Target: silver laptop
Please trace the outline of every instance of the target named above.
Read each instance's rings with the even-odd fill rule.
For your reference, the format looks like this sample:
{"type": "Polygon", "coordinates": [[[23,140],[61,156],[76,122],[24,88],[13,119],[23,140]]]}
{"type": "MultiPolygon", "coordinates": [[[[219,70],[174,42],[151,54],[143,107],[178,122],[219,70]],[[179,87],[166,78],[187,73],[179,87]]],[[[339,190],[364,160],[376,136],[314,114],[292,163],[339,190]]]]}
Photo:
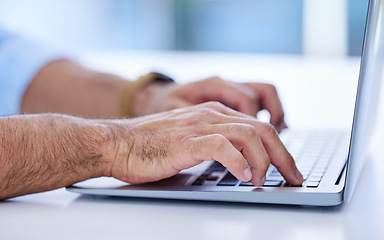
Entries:
{"type": "Polygon", "coordinates": [[[88,180],[74,185],[67,188],[68,191],[85,194],[131,197],[193,200],[259,203],[322,206],[333,206],[349,201],[354,190],[364,158],[373,117],[375,113],[375,109],[379,86],[381,80],[382,62],[381,56],[383,55],[379,42],[382,31],[381,20],[383,16],[383,0],[369,0],[364,40],[360,66],[360,72],[352,128],[346,131],[307,131],[293,131],[287,130],[281,133],[280,137],[294,157],[298,167],[306,180],[301,187],[289,186],[277,170],[272,166],[268,169],[266,184],[261,187],[254,187],[250,182],[240,182],[219,163],[214,161],[208,161],[190,169],[181,172],[174,177],[157,182],[151,183],[131,185],[112,178],[100,178],[88,180]]]}

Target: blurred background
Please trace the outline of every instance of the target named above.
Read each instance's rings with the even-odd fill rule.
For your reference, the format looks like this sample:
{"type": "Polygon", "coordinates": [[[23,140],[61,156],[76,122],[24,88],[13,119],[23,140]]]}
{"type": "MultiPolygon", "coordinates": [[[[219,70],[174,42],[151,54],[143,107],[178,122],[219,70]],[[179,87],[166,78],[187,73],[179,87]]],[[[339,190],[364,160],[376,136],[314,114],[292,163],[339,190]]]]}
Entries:
{"type": "Polygon", "coordinates": [[[73,51],[102,50],[128,50],[137,49],[242,52],[290,54],[327,55],[343,56],[360,55],[367,4],[367,0],[200,0],[33,0],[0,0],[0,25],[11,30],[31,37],[54,47],[73,51]]]}

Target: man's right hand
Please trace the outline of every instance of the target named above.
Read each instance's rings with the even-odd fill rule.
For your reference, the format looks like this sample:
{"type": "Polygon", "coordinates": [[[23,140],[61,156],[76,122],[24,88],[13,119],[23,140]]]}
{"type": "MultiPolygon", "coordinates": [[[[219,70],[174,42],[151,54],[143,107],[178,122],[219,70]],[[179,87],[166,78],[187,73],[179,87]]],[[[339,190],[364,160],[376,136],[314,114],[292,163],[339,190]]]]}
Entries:
{"type": "Polygon", "coordinates": [[[104,149],[108,162],[105,174],[129,183],[141,183],[155,181],[170,177],[185,169],[192,167],[206,160],[216,160],[222,164],[237,178],[242,181],[251,181],[256,186],[261,186],[265,181],[265,174],[271,162],[286,179],[289,184],[300,185],[304,179],[298,170],[292,157],[280,140],[274,127],[267,123],[263,123],[248,115],[236,111],[217,102],[209,102],[194,106],[127,120],[106,120],[105,123],[110,126],[111,131],[110,144],[104,149]]]}
{"type": "Polygon", "coordinates": [[[0,117],[0,200],[26,194],[50,190],[70,185],[94,177],[111,176],[129,183],[141,183],[155,181],[170,177],[185,169],[192,167],[206,160],[215,160],[221,163],[236,177],[242,181],[250,181],[257,186],[263,185],[266,172],[270,163],[276,166],[289,184],[298,185],[304,180],[296,167],[293,159],[280,140],[274,127],[267,123],[263,123],[246,114],[238,112],[217,102],[209,102],[198,105],[126,120],[94,120],[55,114],[23,115],[0,117]]]}

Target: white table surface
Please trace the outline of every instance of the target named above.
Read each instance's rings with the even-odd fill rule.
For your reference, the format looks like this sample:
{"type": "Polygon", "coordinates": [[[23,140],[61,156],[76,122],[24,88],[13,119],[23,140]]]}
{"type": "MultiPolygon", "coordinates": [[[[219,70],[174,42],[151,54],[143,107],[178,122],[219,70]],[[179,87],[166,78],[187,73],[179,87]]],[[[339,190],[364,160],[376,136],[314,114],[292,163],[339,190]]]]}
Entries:
{"type": "MultiPolygon", "coordinates": [[[[384,172],[383,150],[382,146],[384,129],[380,124],[375,132],[369,153],[353,198],[349,204],[330,208],[306,208],[298,206],[286,206],[164,200],[135,199],[110,197],[97,197],[70,193],[63,189],[15,198],[0,203],[0,239],[293,239],[297,240],[320,239],[384,239],[384,188],[381,184],[380,177],[384,172]]],[[[276,84],[284,104],[288,124],[294,127],[301,126],[338,127],[348,125],[353,108],[352,104],[358,69],[358,59],[350,59],[304,58],[297,56],[209,53],[125,52],[84,53],[79,59],[88,66],[103,71],[107,71],[133,78],[152,70],[161,71],[172,76],[182,83],[214,75],[218,75],[232,81],[261,80],[276,84]]],[[[384,119],[384,112],[380,109],[377,123],[382,123],[384,119]]],[[[378,108],[383,109],[382,98],[378,108]]]]}

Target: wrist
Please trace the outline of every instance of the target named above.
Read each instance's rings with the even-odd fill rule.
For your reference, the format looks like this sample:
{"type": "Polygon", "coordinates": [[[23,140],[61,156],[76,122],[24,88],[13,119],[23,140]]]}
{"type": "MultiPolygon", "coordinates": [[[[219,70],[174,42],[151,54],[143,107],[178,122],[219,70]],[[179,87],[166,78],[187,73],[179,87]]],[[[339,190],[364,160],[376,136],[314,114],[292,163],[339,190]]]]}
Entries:
{"type": "Polygon", "coordinates": [[[128,163],[131,153],[132,147],[134,142],[133,137],[130,130],[135,123],[135,119],[125,119],[123,120],[104,120],[102,123],[103,128],[106,135],[104,137],[105,141],[102,141],[100,148],[102,152],[103,160],[103,164],[98,173],[101,176],[112,177],[121,176],[120,172],[124,169],[128,169],[128,163]]]}
{"type": "Polygon", "coordinates": [[[94,168],[90,169],[90,172],[91,178],[106,176],[108,177],[111,176],[110,169],[113,164],[111,158],[110,153],[113,152],[113,141],[114,137],[111,130],[109,126],[105,124],[96,123],[91,125],[87,131],[88,137],[93,135],[92,148],[97,149],[99,156],[95,157],[100,159],[95,162],[94,168]]]}
{"type": "Polygon", "coordinates": [[[150,114],[150,111],[148,111],[148,103],[151,102],[150,99],[153,96],[158,92],[163,90],[166,86],[169,86],[162,83],[158,83],[154,82],[156,83],[149,84],[142,88],[137,91],[133,97],[132,102],[132,111],[135,117],[136,116],[142,116],[150,114]]]}
{"type": "Polygon", "coordinates": [[[105,124],[96,120],[87,119],[62,115],[55,115],[52,117],[57,123],[57,138],[63,135],[65,140],[63,143],[66,147],[68,153],[66,158],[73,159],[66,162],[67,165],[70,165],[73,171],[78,176],[73,176],[76,182],[91,178],[94,178],[104,176],[109,166],[108,150],[111,137],[109,127],[105,124]]]}
{"type": "Polygon", "coordinates": [[[175,82],[171,78],[159,73],[152,72],[140,78],[136,81],[132,82],[128,82],[122,91],[121,97],[120,112],[120,117],[131,117],[140,116],[144,107],[146,100],[150,95],[147,94],[153,93],[154,89],[158,89],[162,85],[175,82]]]}
{"type": "Polygon", "coordinates": [[[109,144],[112,137],[110,133],[110,129],[108,125],[96,120],[57,114],[43,114],[46,124],[49,123],[54,130],[52,135],[48,135],[47,141],[53,142],[52,143],[51,149],[57,149],[56,154],[55,154],[49,158],[56,158],[61,161],[59,165],[61,165],[62,169],[71,170],[73,174],[71,177],[74,182],[85,180],[90,178],[94,178],[104,176],[110,164],[109,162],[108,153],[109,144]],[[59,142],[61,145],[62,149],[55,147],[59,142]]]}

